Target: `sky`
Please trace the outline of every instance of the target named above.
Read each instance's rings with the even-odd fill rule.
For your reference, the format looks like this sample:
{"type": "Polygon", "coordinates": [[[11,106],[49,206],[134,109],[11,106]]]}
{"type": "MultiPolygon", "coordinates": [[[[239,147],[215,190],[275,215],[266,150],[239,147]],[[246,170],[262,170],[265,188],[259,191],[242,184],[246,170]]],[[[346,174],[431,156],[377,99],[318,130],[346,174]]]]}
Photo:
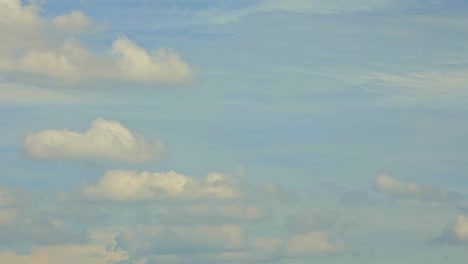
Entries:
{"type": "Polygon", "coordinates": [[[468,256],[468,37],[468,2],[461,0],[127,0],[38,1],[0,0],[0,263],[22,264],[193,264],[246,263],[321,264],[465,263],[468,256]]]}

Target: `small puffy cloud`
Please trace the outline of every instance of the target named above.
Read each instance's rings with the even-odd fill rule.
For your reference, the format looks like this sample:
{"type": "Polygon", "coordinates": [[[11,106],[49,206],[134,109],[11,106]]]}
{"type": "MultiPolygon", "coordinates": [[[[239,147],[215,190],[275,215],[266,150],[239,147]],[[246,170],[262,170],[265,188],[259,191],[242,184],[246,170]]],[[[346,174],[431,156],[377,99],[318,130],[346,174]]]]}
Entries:
{"type": "Polygon", "coordinates": [[[53,21],[54,25],[62,29],[79,31],[84,29],[90,26],[92,22],[91,18],[80,11],[72,11],[71,13],[64,15],[63,15],[56,17],[53,21]]]}
{"type": "Polygon", "coordinates": [[[151,199],[217,199],[222,200],[240,198],[242,194],[236,181],[232,178],[223,174],[215,173],[210,174],[202,179],[198,179],[194,177],[185,175],[172,171],[160,173],[130,171],[118,170],[114,170],[105,174],[96,185],[87,186],[82,192],[86,197],[98,199],[121,201],[129,201],[151,199]]]}
{"type": "Polygon", "coordinates": [[[442,243],[456,244],[459,243],[468,243],[468,215],[463,214],[456,217],[455,221],[454,221],[448,225],[447,226],[444,231],[439,237],[435,239],[435,242],[442,243]]]}
{"type": "Polygon", "coordinates": [[[445,202],[449,202],[451,199],[451,195],[443,190],[437,188],[426,186],[421,185],[415,182],[405,182],[399,181],[391,176],[385,175],[379,175],[375,181],[375,186],[378,190],[391,195],[403,198],[408,198],[417,199],[425,201],[445,202]]]}
{"type": "Polygon", "coordinates": [[[67,130],[47,130],[36,133],[27,134],[23,142],[24,151],[31,157],[37,159],[106,159],[137,163],[138,162],[146,162],[160,157],[164,149],[161,142],[150,143],[140,136],[132,132],[128,129],[118,122],[99,118],[93,121],[90,129],[83,133],[75,132],[67,130]]]}
{"type": "Polygon", "coordinates": [[[112,50],[117,57],[115,63],[120,71],[119,73],[122,74],[123,78],[136,81],[145,81],[149,82],[154,81],[158,81],[170,83],[176,83],[185,82],[192,79],[193,71],[179,56],[177,53],[167,48],[162,48],[152,52],[147,51],[132,41],[127,38],[120,38],[113,42],[112,50]]]}
{"type": "Polygon", "coordinates": [[[335,253],[343,250],[344,246],[339,243],[333,243],[331,242],[327,233],[322,231],[314,231],[309,233],[296,235],[291,238],[287,241],[287,251],[289,255],[298,256],[307,256],[317,254],[324,254],[335,253]]]}

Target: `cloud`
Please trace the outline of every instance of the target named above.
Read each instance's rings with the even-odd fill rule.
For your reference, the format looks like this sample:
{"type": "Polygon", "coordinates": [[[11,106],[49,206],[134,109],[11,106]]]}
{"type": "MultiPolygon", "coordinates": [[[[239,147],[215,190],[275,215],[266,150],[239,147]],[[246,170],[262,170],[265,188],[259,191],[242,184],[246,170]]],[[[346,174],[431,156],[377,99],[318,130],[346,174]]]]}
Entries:
{"type": "Polygon", "coordinates": [[[468,243],[468,215],[461,214],[457,216],[455,220],[451,223],[447,225],[443,233],[439,237],[434,240],[434,242],[439,243],[447,243],[451,244],[468,243]]]}
{"type": "Polygon", "coordinates": [[[117,80],[151,83],[185,83],[193,79],[194,69],[181,59],[178,53],[168,48],[162,48],[154,50],[146,50],[135,42],[125,37],[116,38],[109,51],[103,54],[96,54],[84,47],[78,40],[71,38],[61,40],[59,45],[49,45],[46,36],[51,35],[56,35],[63,38],[63,29],[77,31],[86,29],[91,27],[92,19],[80,11],[74,11],[68,14],[56,17],[53,21],[54,27],[49,26],[46,19],[42,18],[39,13],[40,7],[34,4],[23,6],[19,0],[5,0],[0,3],[0,35],[2,35],[2,44],[0,48],[0,71],[24,73],[45,76],[65,82],[77,82],[90,79],[117,80]]]}
{"type": "Polygon", "coordinates": [[[79,11],[72,11],[71,13],[64,15],[59,16],[54,19],[53,21],[54,25],[62,29],[69,30],[73,30],[78,31],[83,30],[88,27],[92,24],[92,21],[90,17],[85,15],[83,12],[79,11]]]}
{"type": "Polygon", "coordinates": [[[213,199],[226,200],[240,198],[242,194],[236,181],[232,177],[217,173],[212,173],[200,180],[194,177],[185,175],[172,171],[160,173],[130,171],[118,170],[114,170],[106,173],[96,185],[87,186],[83,191],[84,195],[89,198],[120,201],[128,201],[154,199],[213,199]]]}
{"type": "Polygon", "coordinates": [[[31,103],[76,103],[80,101],[80,99],[69,94],[65,93],[48,91],[37,88],[24,86],[12,83],[0,83],[0,103],[30,104],[31,103]]]}
{"type": "Polygon", "coordinates": [[[157,226],[147,226],[139,227],[133,230],[128,230],[121,233],[116,237],[116,249],[121,249],[126,251],[132,256],[136,257],[156,255],[186,254],[199,253],[201,252],[208,253],[220,252],[240,249],[244,244],[244,231],[240,226],[236,225],[204,226],[157,226]]]}
{"type": "Polygon", "coordinates": [[[387,175],[379,175],[375,181],[375,186],[378,190],[393,196],[404,198],[418,199],[419,200],[437,202],[450,202],[452,198],[450,194],[440,189],[421,185],[415,182],[403,182],[399,181],[392,177],[387,175]]]}
{"type": "Polygon", "coordinates": [[[15,199],[11,195],[6,187],[0,187],[0,226],[3,225],[8,225],[13,223],[16,221],[18,212],[16,208],[14,208],[15,203],[15,199]]]}
{"type": "Polygon", "coordinates": [[[396,1],[394,0],[379,0],[381,1],[367,0],[346,1],[336,0],[290,0],[286,1],[282,0],[263,0],[249,6],[235,10],[224,11],[220,10],[211,10],[203,12],[202,13],[204,17],[211,21],[222,24],[228,22],[236,21],[246,16],[261,13],[269,12],[277,10],[297,13],[310,14],[344,14],[360,12],[366,12],[383,8],[387,8],[394,5],[396,1]]]}
{"type": "Polygon", "coordinates": [[[154,143],[150,143],[140,136],[132,132],[117,121],[112,121],[99,118],[93,121],[90,129],[83,133],[75,132],[67,130],[47,130],[36,133],[31,133],[27,134],[23,141],[23,150],[31,157],[37,159],[104,159],[115,160],[133,163],[143,162],[147,162],[160,157],[164,149],[162,144],[158,140],[154,143]]]}
{"type": "Polygon", "coordinates": [[[166,48],[162,48],[150,53],[132,41],[124,37],[116,40],[113,44],[112,50],[117,56],[115,63],[122,74],[123,77],[130,80],[141,81],[158,81],[172,83],[176,83],[188,81],[192,78],[193,71],[185,62],[181,60],[178,54],[170,49],[166,48]]]}
{"type": "Polygon", "coordinates": [[[28,254],[21,254],[21,255],[9,250],[0,252],[0,263],[41,264],[62,263],[73,264],[78,264],[87,263],[91,264],[114,263],[128,258],[124,252],[114,251],[108,251],[105,246],[99,245],[65,245],[43,246],[33,246],[28,254]]]}
{"type": "Polygon", "coordinates": [[[290,216],[286,219],[286,224],[292,231],[301,233],[308,232],[314,230],[322,230],[330,228],[334,226],[340,225],[344,224],[340,216],[337,212],[327,211],[315,212],[317,211],[302,211],[302,212],[294,214],[290,216]]]}
{"type": "Polygon", "coordinates": [[[14,221],[8,222],[3,225],[0,225],[0,246],[11,248],[26,248],[31,246],[42,245],[69,244],[80,244],[88,241],[89,240],[84,229],[78,229],[61,221],[58,219],[52,217],[46,213],[40,212],[40,213],[21,209],[23,210],[16,209],[16,212],[3,212],[1,214],[8,213],[8,217],[13,217],[14,221]]]}
{"type": "Polygon", "coordinates": [[[265,10],[273,10],[275,9],[288,11],[306,13],[322,13],[327,14],[356,12],[373,10],[378,8],[385,7],[395,2],[394,0],[372,1],[374,0],[358,0],[351,2],[347,1],[325,0],[290,0],[286,1],[278,0],[264,0],[260,5],[260,9],[265,10]]]}
{"type": "Polygon", "coordinates": [[[174,206],[174,205],[161,208],[158,213],[146,212],[143,213],[148,219],[157,218],[159,223],[172,224],[181,224],[183,225],[199,223],[212,224],[240,223],[245,223],[256,222],[266,219],[268,215],[264,210],[253,204],[243,204],[231,203],[227,204],[222,200],[217,200],[223,203],[218,204],[211,201],[204,203],[200,202],[193,204],[174,206]]]}
{"type": "Polygon", "coordinates": [[[320,231],[314,231],[285,238],[269,237],[256,237],[252,234],[247,238],[243,227],[236,225],[215,225],[211,226],[201,225],[175,226],[155,225],[151,226],[142,226],[121,232],[115,239],[114,250],[122,250],[128,252],[131,261],[147,260],[145,263],[252,263],[271,263],[289,259],[304,259],[319,255],[337,254],[346,251],[345,245],[340,242],[332,242],[326,232],[320,231]]]}
{"type": "Polygon", "coordinates": [[[32,4],[23,6],[20,0],[2,0],[0,3],[0,31],[2,34],[2,43],[0,50],[7,47],[11,48],[10,44],[20,44],[20,40],[26,41],[35,38],[43,25],[43,21],[39,14],[39,6],[32,4]]]}
{"type": "Polygon", "coordinates": [[[296,235],[291,238],[287,241],[287,251],[290,255],[295,256],[308,256],[316,254],[325,253],[335,253],[343,250],[344,246],[338,243],[336,244],[330,241],[327,233],[322,231],[313,231],[306,234],[302,234],[296,235]]]}

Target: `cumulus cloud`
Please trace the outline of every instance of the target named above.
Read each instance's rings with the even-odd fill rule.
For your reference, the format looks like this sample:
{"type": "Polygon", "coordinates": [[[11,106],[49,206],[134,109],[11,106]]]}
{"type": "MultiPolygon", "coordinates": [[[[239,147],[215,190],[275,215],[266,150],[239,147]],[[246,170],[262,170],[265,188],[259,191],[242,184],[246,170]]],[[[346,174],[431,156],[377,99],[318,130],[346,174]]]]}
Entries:
{"type": "Polygon", "coordinates": [[[27,134],[23,142],[23,150],[31,157],[37,159],[105,159],[137,163],[138,162],[146,162],[160,157],[164,150],[162,143],[158,141],[154,143],[150,143],[140,136],[132,132],[117,121],[112,121],[99,118],[94,121],[88,131],[82,133],[66,130],[47,130],[36,133],[27,134]]]}
{"type": "Polygon", "coordinates": [[[458,215],[454,221],[452,223],[448,224],[443,233],[437,238],[436,238],[435,242],[442,243],[448,243],[452,244],[463,243],[468,243],[468,215],[467,215],[461,214],[463,215],[458,215]]]}
{"type": "MultiPolygon", "coordinates": [[[[185,175],[173,171],[158,173],[117,170],[113,170],[106,173],[96,185],[87,186],[82,192],[86,197],[98,199],[121,201],[126,201],[152,199],[217,199],[222,200],[239,198],[243,195],[237,183],[232,177],[217,173],[212,173],[201,179],[185,175]]],[[[234,214],[239,212],[230,212],[234,214]]]]}
{"type": "Polygon", "coordinates": [[[26,5],[22,5],[21,0],[2,0],[0,3],[0,32],[2,36],[2,45],[0,45],[0,52],[9,51],[17,47],[34,44],[30,42],[36,42],[42,26],[43,26],[43,21],[39,14],[40,7],[34,4],[26,5]]]}
{"type": "Polygon", "coordinates": [[[0,49],[0,70],[5,71],[26,73],[45,76],[64,81],[74,82],[89,79],[121,80],[152,83],[156,82],[169,83],[182,83],[190,81],[194,74],[193,69],[184,61],[180,57],[178,53],[168,48],[162,48],[154,50],[147,50],[125,37],[121,37],[115,40],[110,51],[102,55],[96,54],[86,48],[76,39],[67,39],[59,45],[48,46],[44,40],[45,32],[59,29],[76,30],[83,30],[90,27],[92,19],[79,11],[74,11],[68,14],[56,17],[53,21],[54,27],[49,27],[47,21],[40,16],[38,5],[22,5],[21,0],[2,0],[0,4],[0,33],[3,37],[0,49]]]}
{"type": "Polygon", "coordinates": [[[182,82],[188,81],[192,78],[193,72],[191,68],[182,60],[177,53],[170,49],[166,48],[162,48],[152,52],[147,51],[129,39],[124,37],[116,40],[113,44],[112,50],[117,56],[115,63],[123,77],[130,80],[143,81],[182,82]]]}
{"type": "Polygon", "coordinates": [[[375,181],[375,186],[378,190],[393,196],[404,198],[408,198],[417,199],[425,201],[442,202],[447,202],[451,201],[451,194],[443,190],[434,187],[424,186],[419,184],[415,182],[403,182],[396,179],[388,175],[379,175],[375,181]]]}
{"type": "Polygon", "coordinates": [[[54,19],[53,22],[57,27],[68,30],[78,30],[76,31],[82,30],[86,28],[91,25],[92,21],[90,17],[85,15],[83,12],[79,11],[72,11],[71,13],[64,15],[59,16],[54,19]]]}

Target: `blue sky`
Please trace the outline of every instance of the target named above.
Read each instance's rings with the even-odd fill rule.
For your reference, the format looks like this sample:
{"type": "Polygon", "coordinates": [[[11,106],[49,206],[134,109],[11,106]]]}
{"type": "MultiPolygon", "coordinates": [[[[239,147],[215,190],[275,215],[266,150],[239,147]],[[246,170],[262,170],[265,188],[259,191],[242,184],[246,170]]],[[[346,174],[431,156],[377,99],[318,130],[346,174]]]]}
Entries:
{"type": "Polygon", "coordinates": [[[467,47],[468,7],[466,1],[416,0],[287,0],[106,1],[102,0],[65,1],[51,0],[40,1],[0,0],[0,129],[0,263],[96,263],[131,264],[175,263],[379,263],[462,263],[467,259],[468,231],[468,123],[468,51],[467,47]]]}

